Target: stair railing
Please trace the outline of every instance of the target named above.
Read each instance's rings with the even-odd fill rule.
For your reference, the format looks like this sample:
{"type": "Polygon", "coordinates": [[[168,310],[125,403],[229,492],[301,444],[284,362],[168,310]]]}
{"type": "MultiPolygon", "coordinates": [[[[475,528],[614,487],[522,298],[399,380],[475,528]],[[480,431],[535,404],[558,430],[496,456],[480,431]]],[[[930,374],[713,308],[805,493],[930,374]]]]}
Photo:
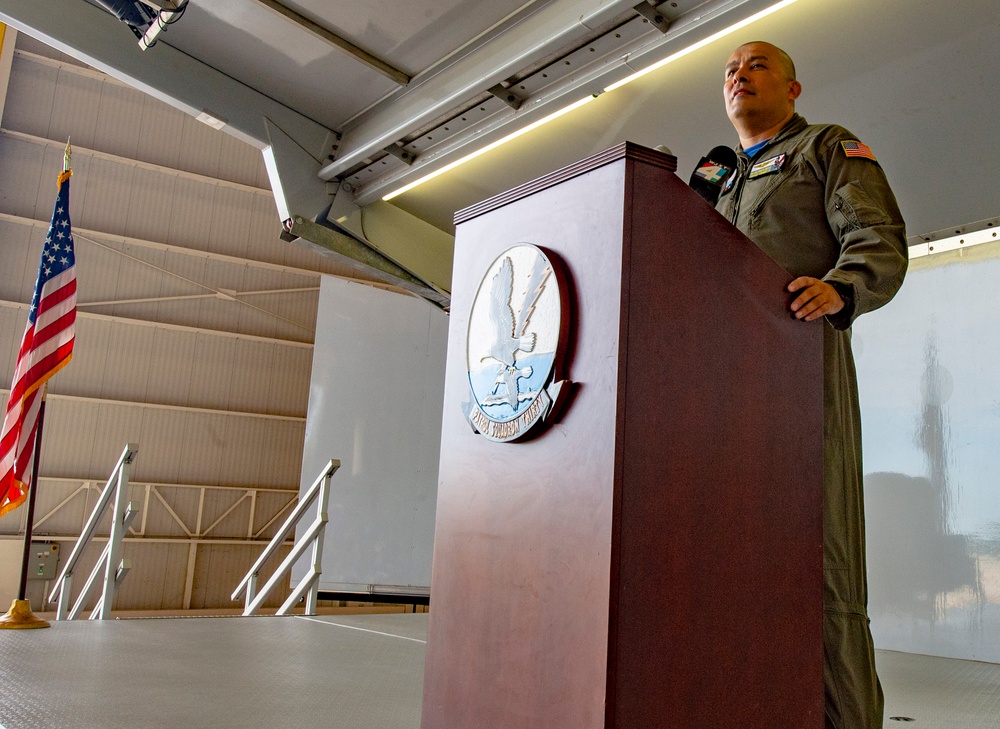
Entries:
{"type": "Polygon", "coordinates": [[[311,567],[309,572],[297,586],[277,611],[277,615],[285,615],[306,595],[305,615],[314,615],[316,610],[324,534],[328,518],[327,512],[331,478],[341,466],[340,460],[332,459],[326,466],[286,520],[232,594],[231,600],[238,600],[245,592],[245,603],[244,616],[254,615],[295,563],[310,545],[312,546],[311,567]],[[316,517],[310,526],[296,541],[289,553],[258,593],[257,586],[259,574],[265,563],[273,556],[304,514],[313,503],[317,504],[316,517]]]}
{"type": "Polygon", "coordinates": [[[51,603],[58,597],[56,620],[76,619],[82,611],[102,571],[104,576],[101,596],[88,618],[110,619],[115,594],[131,568],[130,560],[122,559],[122,541],[128,529],[140,510],[138,502],[128,502],[127,497],[131,467],[138,452],[138,444],[129,443],[125,447],[95,506],[78,540],[64,566],[48,599],[51,603]],[[75,603],[69,607],[74,571],[83,553],[93,540],[99,524],[114,495],[113,513],[108,541],[75,603]]]}

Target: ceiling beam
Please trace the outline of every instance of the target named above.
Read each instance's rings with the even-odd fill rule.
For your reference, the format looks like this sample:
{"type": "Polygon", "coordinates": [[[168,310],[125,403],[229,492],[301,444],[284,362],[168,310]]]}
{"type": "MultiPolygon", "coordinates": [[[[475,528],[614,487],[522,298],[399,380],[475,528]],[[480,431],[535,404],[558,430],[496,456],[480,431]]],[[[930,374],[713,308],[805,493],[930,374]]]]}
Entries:
{"type": "Polygon", "coordinates": [[[377,111],[343,132],[336,159],[322,168],[320,178],[331,180],[414,130],[500,83],[514,73],[542,59],[558,47],[625,13],[631,12],[636,0],[555,0],[533,13],[527,15],[506,32],[425,79],[418,77],[377,111]]]}
{"type": "Polygon", "coordinates": [[[367,66],[403,87],[410,82],[410,76],[327,29],[275,0],[253,0],[258,4],[271,10],[286,19],[296,24],[338,49],[346,53],[367,66]]]}

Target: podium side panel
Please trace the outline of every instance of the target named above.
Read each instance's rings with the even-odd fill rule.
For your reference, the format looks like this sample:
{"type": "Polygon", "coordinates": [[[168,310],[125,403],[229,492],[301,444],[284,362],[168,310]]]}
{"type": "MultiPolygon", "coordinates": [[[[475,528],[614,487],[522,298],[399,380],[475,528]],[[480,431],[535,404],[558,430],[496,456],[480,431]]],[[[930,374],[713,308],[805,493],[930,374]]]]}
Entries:
{"type": "Polygon", "coordinates": [[[657,727],[683,729],[725,726],[819,728],[823,726],[822,649],[822,325],[796,321],[786,312],[790,296],[783,290],[791,278],[672,174],[636,165],[626,182],[632,223],[626,264],[628,340],[621,345],[627,356],[620,552],[613,689],[615,728],[657,727]]]}

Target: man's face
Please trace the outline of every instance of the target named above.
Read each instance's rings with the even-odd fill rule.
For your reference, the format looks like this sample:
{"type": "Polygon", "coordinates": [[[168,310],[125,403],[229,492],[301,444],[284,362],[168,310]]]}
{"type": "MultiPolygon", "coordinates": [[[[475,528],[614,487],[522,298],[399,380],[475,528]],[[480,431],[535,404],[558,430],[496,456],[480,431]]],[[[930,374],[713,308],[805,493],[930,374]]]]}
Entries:
{"type": "Polygon", "coordinates": [[[727,63],[725,71],[724,96],[728,117],[735,122],[739,120],[766,128],[783,120],[794,108],[794,102],[801,90],[799,83],[790,79],[777,49],[767,43],[752,43],[736,49],[727,63]]]}

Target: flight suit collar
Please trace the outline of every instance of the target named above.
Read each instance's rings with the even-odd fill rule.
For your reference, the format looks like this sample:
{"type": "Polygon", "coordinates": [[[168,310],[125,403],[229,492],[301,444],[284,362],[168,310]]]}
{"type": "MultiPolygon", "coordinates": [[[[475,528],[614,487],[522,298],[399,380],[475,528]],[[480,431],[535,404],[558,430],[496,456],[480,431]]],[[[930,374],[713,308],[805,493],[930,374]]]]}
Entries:
{"type": "MultiPolygon", "coordinates": [[[[757,154],[759,155],[773,145],[803,130],[808,124],[806,120],[796,112],[782,129],[764,145],[757,154]]],[[[738,145],[736,152],[744,162],[749,162],[749,158],[743,150],[742,145],[738,145]]]]}

